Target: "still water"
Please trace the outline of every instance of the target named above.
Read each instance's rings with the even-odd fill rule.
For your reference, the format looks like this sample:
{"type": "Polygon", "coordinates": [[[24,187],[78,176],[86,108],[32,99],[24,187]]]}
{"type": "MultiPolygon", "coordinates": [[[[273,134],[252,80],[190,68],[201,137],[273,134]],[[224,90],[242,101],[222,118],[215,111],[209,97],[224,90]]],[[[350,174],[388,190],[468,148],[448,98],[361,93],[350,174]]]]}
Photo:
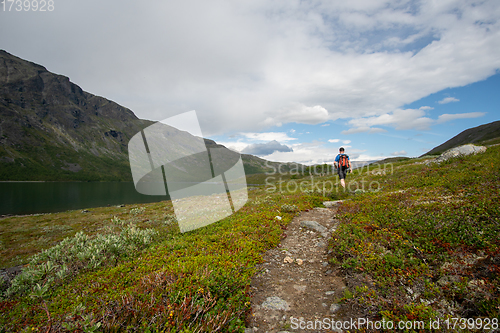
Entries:
{"type": "Polygon", "coordinates": [[[0,182],[0,215],[11,214],[27,214],[61,212],[62,211],[123,204],[130,204],[156,202],[171,199],[167,196],[152,196],[139,194],[135,189],[132,182],[0,182]]]}

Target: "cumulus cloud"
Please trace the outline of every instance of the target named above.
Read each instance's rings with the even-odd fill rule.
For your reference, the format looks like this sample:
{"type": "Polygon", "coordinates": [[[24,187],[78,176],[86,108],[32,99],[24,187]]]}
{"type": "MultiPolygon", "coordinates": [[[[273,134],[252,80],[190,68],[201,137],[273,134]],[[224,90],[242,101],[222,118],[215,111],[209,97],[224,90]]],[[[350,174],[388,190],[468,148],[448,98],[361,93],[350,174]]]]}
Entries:
{"type": "Polygon", "coordinates": [[[346,130],[342,131],[341,133],[345,135],[363,133],[372,133],[370,134],[378,133],[382,133],[387,132],[387,130],[379,128],[372,128],[368,126],[360,126],[362,127],[353,128],[346,130]]]}
{"type": "Polygon", "coordinates": [[[481,112],[471,112],[471,113],[451,114],[443,114],[438,117],[437,122],[438,123],[442,123],[450,121],[457,119],[475,118],[484,116],[487,113],[481,112]]]}
{"type": "Polygon", "coordinates": [[[351,140],[347,140],[333,139],[329,139],[328,142],[333,143],[338,143],[342,142],[344,148],[350,147],[352,147],[347,145],[351,143],[351,140]]]}
{"type": "Polygon", "coordinates": [[[285,145],[280,144],[278,141],[274,140],[266,143],[251,144],[242,150],[241,153],[262,156],[269,155],[275,152],[293,152],[293,149],[285,145]]]}
{"type": "Polygon", "coordinates": [[[271,126],[278,125],[284,123],[297,122],[295,123],[311,124],[313,125],[322,123],[328,120],[328,111],[323,107],[319,105],[309,107],[302,104],[296,104],[291,106],[281,109],[269,116],[265,119],[264,124],[271,126]]]}
{"type": "Polygon", "coordinates": [[[265,132],[261,133],[251,132],[248,132],[244,133],[240,133],[240,136],[241,135],[248,139],[260,141],[288,141],[297,140],[296,138],[292,138],[287,135],[286,133],[282,132],[265,132]]]}
{"type": "Polygon", "coordinates": [[[218,140],[217,143],[224,146],[229,149],[239,153],[246,148],[249,144],[250,143],[238,141],[230,141],[218,140]]]}
{"type": "Polygon", "coordinates": [[[431,118],[425,117],[425,111],[420,109],[396,109],[395,111],[377,116],[364,118],[353,119],[348,123],[358,128],[369,128],[372,126],[382,125],[387,126],[391,126],[397,129],[405,130],[408,129],[413,129],[428,130],[433,121],[431,118]]]}
{"type": "Polygon", "coordinates": [[[440,104],[445,104],[453,102],[459,102],[459,99],[452,97],[447,97],[437,102],[440,104]]]}
{"type": "Polygon", "coordinates": [[[408,154],[405,150],[401,150],[403,151],[397,151],[390,154],[393,156],[404,156],[408,154]]]}
{"type": "Polygon", "coordinates": [[[294,161],[298,163],[309,165],[316,164],[333,163],[338,153],[338,149],[326,148],[323,143],[324,142],[314,141],[312,142],[307,142],[292,145],[293,152],[284,152],[276,151],[269,155],[263,156],[267,160],[281,162],[285,162],[294,161]]]}
{"type": "Polygon", "coordinates": [[[438,117],[438,119],[432,119],[426,116],[426,111],[434,108],[422,107],[418,109],[398,109],[393,112],[378,116],[354,119],[348,122],[353,128],[343,131],[342,134],[353,134],[366,132],[369,133],[381,133],[386,131],[383,129],[371,127],[374,126],[389,126],[398,130],[406,130],[410,129],[421,130],[429,130],[433,124],[439,124],[456,119],[475,118],[486,115],[484,112],[476,112],[457,114],[443,114],[438,117]]]}
{"type": "MultiPolygon", "coordinates": [[[[288,162],[292,161],[303,164],[310,165],[314,164],[333,163],[334,160],[338,153],[338,147],[333,148],[325,146],[325,143],[320,141],[314,141],[310,142],[294,143],[288,146],[286,145],[281,145],[283,149],[274,150],[273,152],[264,149],[253,151],[262,154],[258,156],[265,158],[266,160],[280,162],[288,162]],[[290,150],[283,148],[287,146],[290,150]],[[268,152],[270,154],[263,155],[268,152]]],[[[362,161],[372,161],[380,159],[380,156],[374,156],[367,154],[365,149],[354,149],[349,145],[343,145],[349,155],[351,160],[362,161]]],[[[237,151],[243,153],[244,153],[245,148],[250,146],[254,147],[256,145],[242,142],[225,142],[221,141],[219,142],[227,147],[238,147],[237,151]]],[[[269,142],[261,145],[273,146],[269,142]]]]}
{"type": "Polygon", "coordinates": [[[416,110],[399,110],[403,106],[446,88],[458,87],[486,79],[500,67],[500,44],[497,39],[500,32],[500,5],[497,0],[476,2],[461,0],[435,1],[368,0],[360,1],[219,1],[215,3],[199,0],[173,1],[131,2],[124,6],[119,0],[100,1],[70,1],[47,15],[33,12],[9,13],[0,19],[0,30],[10,32],[2,36],[2,49],[45,66],[53,72],[64,74],[87,91],[106,97],[131,109],[140,118],[160,120],[187,110],[196,110],[205,136],[239,132],[256,132],[291,122],[316,124],[343,119],[353,121],[345,134],[365,132],[373,133],[385,131],[377,126],[392,126],[398,129],[427,129],[432,122],[416,110]]]}

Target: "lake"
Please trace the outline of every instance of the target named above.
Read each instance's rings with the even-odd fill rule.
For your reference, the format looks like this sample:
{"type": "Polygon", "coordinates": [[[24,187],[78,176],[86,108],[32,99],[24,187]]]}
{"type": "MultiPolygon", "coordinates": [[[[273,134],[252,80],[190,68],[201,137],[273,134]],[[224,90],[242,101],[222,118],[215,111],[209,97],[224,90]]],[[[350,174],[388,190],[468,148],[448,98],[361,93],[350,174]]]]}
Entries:
{"type": "Polygon", "coordinates": [[[63,211],[107,206],[108,205],[132,204],[155,202],[171,199],[167,196],[152,196],[139,194],[135,189],[133,182],[0,182],[0,215],[12,214],[19,215],[41,213],[50,213],[63,211]]]}

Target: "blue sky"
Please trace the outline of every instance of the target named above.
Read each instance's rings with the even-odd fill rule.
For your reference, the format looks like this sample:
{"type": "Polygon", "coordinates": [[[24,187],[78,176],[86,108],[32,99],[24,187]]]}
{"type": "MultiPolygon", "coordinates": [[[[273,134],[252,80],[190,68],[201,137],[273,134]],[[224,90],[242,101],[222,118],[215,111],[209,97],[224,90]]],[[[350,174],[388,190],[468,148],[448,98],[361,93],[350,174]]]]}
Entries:
{"type": "Polygon", "coordinates": [[[496,0],[309,0],[173,1],[151,0],[136,2],[86,0],[57,2],[52,12],[16,11],[0,11],[0,30],[0,49],[42,65],[52,72],[65,75],[88,92],[105,97],[131,109],[138,117],[158,121],[187,111],[196,110],[203,135],[240,152],[251,152],[269,160],[307,163],[331,162],[342,145],[354,160],[373,160],[395,155],[412,157],[420,155],[466,129],[500,119],[499,100],[496,93],[500,87],[500,2],[496,0]]]}

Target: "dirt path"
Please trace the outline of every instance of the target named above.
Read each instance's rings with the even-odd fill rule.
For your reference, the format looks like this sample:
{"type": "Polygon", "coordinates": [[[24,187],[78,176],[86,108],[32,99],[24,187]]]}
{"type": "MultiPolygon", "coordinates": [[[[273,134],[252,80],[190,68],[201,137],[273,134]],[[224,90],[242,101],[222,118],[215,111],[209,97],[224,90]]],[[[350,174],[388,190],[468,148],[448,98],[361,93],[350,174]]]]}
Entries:
{"type": "Polygon", "coordinates": [[[329,332],[339,332],[326,326],[319,327],[317,323],[316,329],[307,329],[308,325],[317,320],[327,322],[342,320],[342,306],[335,302],[343,296],[345,285],[342,277],[328,262],[329,255],[327,245],[328,238],[339,223],[335,218],[337,202],[331,202],[332,208],[316,208],[302,213],[291,221],[285,231],[286,236],[278,247],[270,250],[264,254],[264,262],[257,267],[259,273],[254,276],[251,286],[253,311],[248,321],[246,333],[261,332],[310,332],[314,331],[329,332]]]}

